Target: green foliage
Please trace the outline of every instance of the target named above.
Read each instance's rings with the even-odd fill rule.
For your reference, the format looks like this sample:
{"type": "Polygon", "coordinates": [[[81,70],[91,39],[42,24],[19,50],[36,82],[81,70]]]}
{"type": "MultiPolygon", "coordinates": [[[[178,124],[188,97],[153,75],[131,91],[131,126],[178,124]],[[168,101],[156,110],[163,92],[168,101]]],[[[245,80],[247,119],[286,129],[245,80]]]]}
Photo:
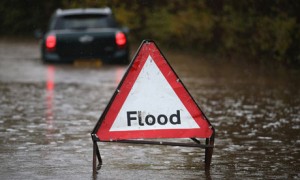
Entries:
{"type": "Polygon", "coordinates": [[[111,7],[117,20],[122,24],[130,29],[131,38],[139,42],[145,39],[153,39],[160,44],[164,44],[176,48],[192,49],[196,51],[215,53],[230,55],[237,55],[253,59],[268,59],[271,61],[278,61],[286,63],[300,63],[300,17],[299,13],[300,5],[300,1],[286,0],[250,0],[246,1],[202,0],[197,1],[183,0],[162,1],[160,0],[88,0],[54,0],[50,1],[28,0],[2,0],[0,3],[0,30],[2,34],[31,34],[33,30],[38,28],[45,29],[52,12],[57,8],[65,8],[111,7]]]}
{"type": "Polygon", "coordinates": [[[280,16],[279,16],[275,18],[265,17],[259,18],[257,24],[256,32],[253,36],[254,42],[256,46],[257,51],[258,51],[272,55],[275,58],[279,60],[288,54],[286,54],[293,40],[292,37],[293,30],[296,28],[296,20],[293,18],[288,18],[280,16]]]}

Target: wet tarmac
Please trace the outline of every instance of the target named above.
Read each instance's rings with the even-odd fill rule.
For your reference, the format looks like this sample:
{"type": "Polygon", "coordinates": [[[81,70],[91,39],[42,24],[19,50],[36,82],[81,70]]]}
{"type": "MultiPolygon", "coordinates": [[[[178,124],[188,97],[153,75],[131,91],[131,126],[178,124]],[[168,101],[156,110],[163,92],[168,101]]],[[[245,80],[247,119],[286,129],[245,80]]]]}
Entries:
{"type": "Polygon", "coordinates": [[[20,40],[0,39],[0,151],[0,179],[243,179],[300,179],[300,71],[284,67],[260,65],[219,59],[208,61],[198,56],[177,52],[171,52],[161,48],[162,51],[216,130],[216,139],[211,168],[209,172],[205,172],[204,165],[204,150],[199,148],[141,145],[110,143],[98,143],[103,160],[103,165],[96,176],[92,176],[92,142],[90,134],[127,67],[123,66],[105,65],[101,67],[80,67],[69,64],[41,64],[38,42],[30,40],[20,40]]]}

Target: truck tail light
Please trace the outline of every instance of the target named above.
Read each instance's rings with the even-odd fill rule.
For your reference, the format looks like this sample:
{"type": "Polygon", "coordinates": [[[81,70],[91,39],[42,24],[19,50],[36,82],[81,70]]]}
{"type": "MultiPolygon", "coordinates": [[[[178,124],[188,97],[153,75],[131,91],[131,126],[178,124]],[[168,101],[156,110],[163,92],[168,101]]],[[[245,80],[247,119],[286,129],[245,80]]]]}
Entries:
{"type": "Polygon", "coordinates": [[[122,32],[117,32],[115,36],[115,41],[117,45],[117,46],[121,48],[125,46],[127,41],[125,34],[122,32]]]}
{"type": "Polygon", "coordinates": [[[56,36],[54,35],[48,35],[46,39],[46,49],[49,51],[54,51],[56,46],[56,36]]]}

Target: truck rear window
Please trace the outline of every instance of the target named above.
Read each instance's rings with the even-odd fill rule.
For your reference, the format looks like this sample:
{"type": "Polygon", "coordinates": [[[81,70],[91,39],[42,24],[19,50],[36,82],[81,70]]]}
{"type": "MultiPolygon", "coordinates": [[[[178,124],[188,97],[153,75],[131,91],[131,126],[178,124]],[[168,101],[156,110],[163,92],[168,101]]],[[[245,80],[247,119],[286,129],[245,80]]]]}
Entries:
{"type": "Polygon", "coordinates": [[[85,29],[96,28],[110,28],[118,26],[111,16],[103,15],[73,15],[71,16],[67,16],[59,17],[56,22],[54,26],[55,31],[56,30],[71,29],[83,30],[85,29]]]}

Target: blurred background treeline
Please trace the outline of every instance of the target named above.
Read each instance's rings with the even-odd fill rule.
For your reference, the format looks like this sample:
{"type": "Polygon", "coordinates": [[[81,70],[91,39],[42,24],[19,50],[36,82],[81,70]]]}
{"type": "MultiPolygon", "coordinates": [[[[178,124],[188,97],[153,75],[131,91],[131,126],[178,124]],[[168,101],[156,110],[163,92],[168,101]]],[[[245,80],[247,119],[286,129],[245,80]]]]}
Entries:
{"type": "Polygon", "coordinates": [[[47,1],[35,0],[0,0],[0,30],[2,36],[32,36],[35,29],[39,29],[46,30],[50,16],[56,9],[98,7],[111,7],[117,19],[122,25],[127,26],[130,30],[130,40],[140,42],[144,39],[152,39],[161,44],[176,49],[191,50],[203,53],[220,55],[228,57],[241,57],[251,59],[259,59],[264,61],[277,62],[285,64],[300,64],[300,1],[296,0],[249,0],[245,1],[231,0],[227,1],[223,0],[174,0],[170,1],[164,0],[51,0],[47,1]]]}

